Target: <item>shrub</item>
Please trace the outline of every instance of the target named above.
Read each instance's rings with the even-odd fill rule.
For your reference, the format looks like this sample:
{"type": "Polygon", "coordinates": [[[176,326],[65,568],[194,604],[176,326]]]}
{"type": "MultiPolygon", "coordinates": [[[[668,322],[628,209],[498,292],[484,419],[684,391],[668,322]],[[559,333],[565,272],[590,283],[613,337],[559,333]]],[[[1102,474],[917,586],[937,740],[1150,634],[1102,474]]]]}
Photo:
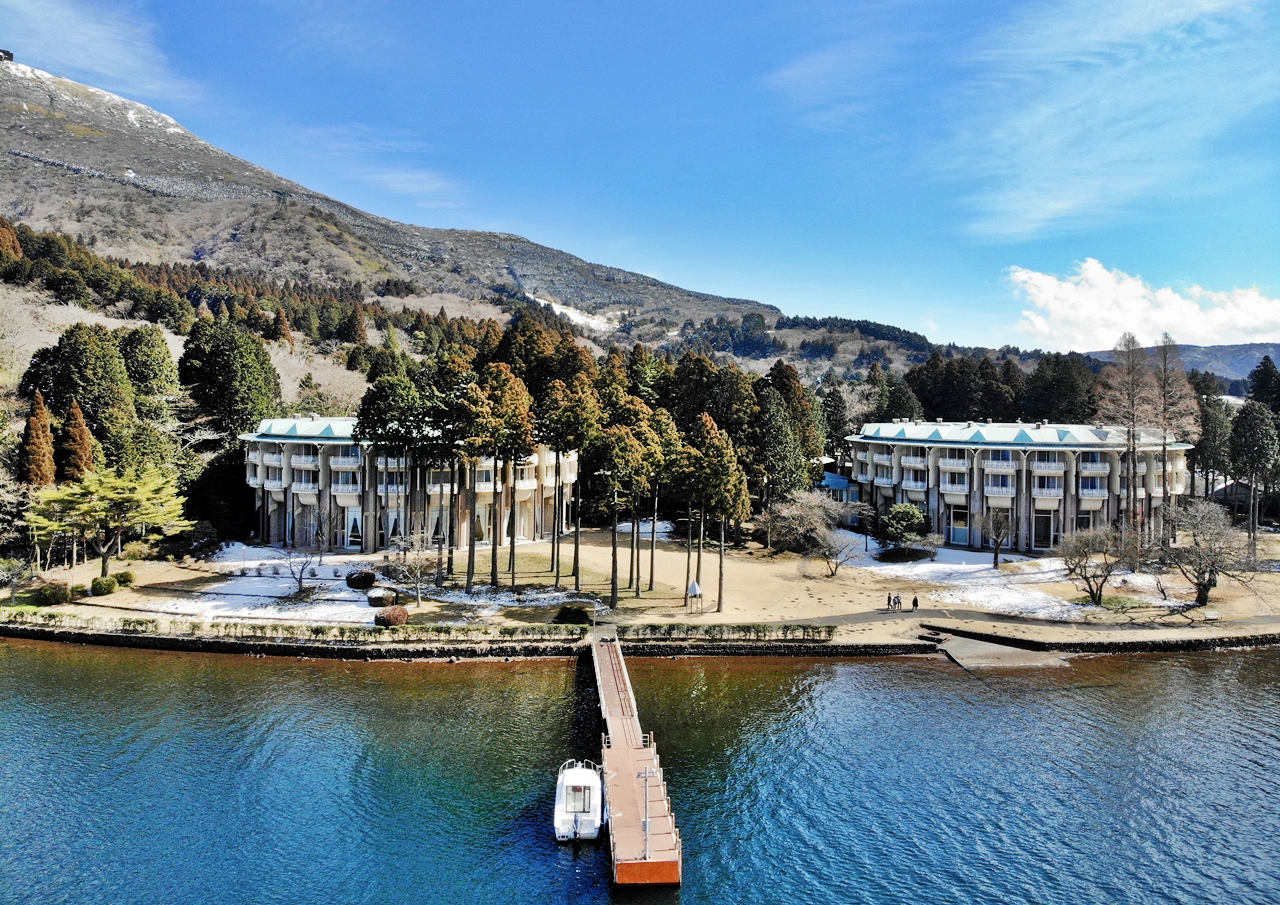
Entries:
{"type": "Polygon", "coordinates": [[[404,625],[408,622],[408,614],[406,608],[402,606],[397,605],[380,608],[375,615],[375,624],[382,627],[388,627],[404,625]]]}
{"type": "Polygon", "coordinates": [[[346,583],[349,588],[360,590],[367,590],[373,587],[376,580],[376,575],[373,571],[367,570],[350,570],[346,576],[346,583]]]}
{"type": "Polygon", "coordinates": [[[50,582],[36,587],[32,593],[31,599],[33,604],[37,606],[51,606],[69,603],[72,598],[72,592],[70,586],[63,582],[50,582]]]}
{"type": "Polygon", "coordinates": [[[92,581],[90,586],[93,596],[105,596],[114,593],[118,588],[118,580],[114,577],[109,576],[105,577],[95,577],[92,581]]]}
{"type": "Polygon", "coordinates": [[[117,573],[114,577],[116,582],[119,587],[125,588],[129,588],[134,586],[136,582],[136,577],[134,573],[128,570],[117,573]]]}
{"type": "Polygon", "coordinates": [[[89,594],[89,590],[84,584],[75,584],[71,586],[71,593],[74,599],[87,596],[89,594]]]}
{"type": "Polygon", "coordinates": [[[156,550],[154,546],[145,542],[135,540],[124,545],[122,552],[124,559],[131,561],[145,560],[153,558],[156,554],[156,550]]]}

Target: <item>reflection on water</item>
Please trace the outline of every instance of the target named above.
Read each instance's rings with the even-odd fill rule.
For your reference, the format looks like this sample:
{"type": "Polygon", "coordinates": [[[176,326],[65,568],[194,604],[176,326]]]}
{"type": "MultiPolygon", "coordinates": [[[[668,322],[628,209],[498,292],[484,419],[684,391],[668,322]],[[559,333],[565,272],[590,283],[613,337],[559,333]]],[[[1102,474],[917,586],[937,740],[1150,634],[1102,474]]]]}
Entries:
{"type": "Polygon", "coordinates": [[[594,699],[574,661],[439,665],[308,662],[72,647],[0,642],[0,902],[782,902],[1280,902],[1279,806],[1280,651],[1076,660],[1066,669],[975,677],[943,662],[922,660],[799,661],[787,659],[630,660],[642,720],[657,736],[685,846],[686,885],[679,891],[626,892],[609,889],[605,846],[556,846],[549,829],[555,770],[567,756],[599,756],[594,699]]]}

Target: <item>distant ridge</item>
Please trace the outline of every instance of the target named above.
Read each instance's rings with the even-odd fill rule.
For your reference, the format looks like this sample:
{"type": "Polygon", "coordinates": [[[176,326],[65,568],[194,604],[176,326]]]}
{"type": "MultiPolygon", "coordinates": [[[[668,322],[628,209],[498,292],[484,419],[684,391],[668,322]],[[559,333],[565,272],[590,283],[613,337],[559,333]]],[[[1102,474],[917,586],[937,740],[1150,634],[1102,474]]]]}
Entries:
{"type": "MultiPolygon", "coordinates": [[[[1275,360],[1280,359],[1280,343],[1246,343],[1204,346],[1192,345],[1180,345],[1179,349],[1185,368],[1209,372],[1231,379],[1244,379],[1266,354],[1275,360]]],[[[1110,361],[1114,358],[1112,350],[1085,353],[1102,361],[1110,361]]],[[[1154,351],[1149,347],[1148,352],[1154,351]]]]}

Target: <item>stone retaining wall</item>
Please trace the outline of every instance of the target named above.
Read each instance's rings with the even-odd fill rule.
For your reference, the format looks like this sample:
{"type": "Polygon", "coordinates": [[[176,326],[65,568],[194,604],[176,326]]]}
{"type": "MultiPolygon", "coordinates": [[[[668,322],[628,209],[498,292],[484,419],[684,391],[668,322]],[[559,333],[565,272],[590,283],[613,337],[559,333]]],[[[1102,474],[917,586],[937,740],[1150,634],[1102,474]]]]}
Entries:
{"type": "Polygon", "coordinates": [[[924,629],[985,642],[1040,652],[1085,653],[1170,653],[1270,646],[1280,645],[1280,633],[1214,637],[1143,639],[1139,640],[1067,641],[1056,643],[928,623],[921,623],[924,629]]]}

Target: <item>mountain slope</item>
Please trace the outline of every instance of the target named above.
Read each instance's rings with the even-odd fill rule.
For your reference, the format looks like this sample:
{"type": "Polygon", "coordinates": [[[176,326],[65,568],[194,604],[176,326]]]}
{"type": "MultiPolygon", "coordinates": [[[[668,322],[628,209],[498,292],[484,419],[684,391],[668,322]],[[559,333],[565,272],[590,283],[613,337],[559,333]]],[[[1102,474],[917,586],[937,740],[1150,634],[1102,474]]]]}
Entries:
{"type": "MultiPolygon", "coordinates": [[[[16,63],[0,63],[0,213],[38,229],[54,229],[84,238],[100,253],[156,262],[201,261],[260,272],[277,279],[374,282],[388,277],[413,281],[427,293],[474,299],[495,295],[529,295],[600,315],[630,311],[639,319],[664,320],[678,326],[687,319],[760,313],[772,319],[780,313],[774,306],[683,290],[646,276],[596,264],[509,234],[417,227],[380,218],[311,191],[208,144],[170,118],[144,105],[16,63]]],[[[667,324],[650,324],[631,339],[663,337],[667,324]]]]}
{"type": "MultiPolygon", "coordinates": [[[[1208,346],[1180,345],[1179,352],[1185,368],[1209,372],[1233,380],[1245,379],[1252,369],[1258,365],[1263,356],[1267,355],[1280,362],[1280,343],[1245,343],[1208,346]]],[[[1114,355],[1111,350],[1086,353],[1100,361],[1113,361],[1114,355]]],[[[1153,352],[1155,348],[1147,348],[1148,353],[1153,352]]]]}

